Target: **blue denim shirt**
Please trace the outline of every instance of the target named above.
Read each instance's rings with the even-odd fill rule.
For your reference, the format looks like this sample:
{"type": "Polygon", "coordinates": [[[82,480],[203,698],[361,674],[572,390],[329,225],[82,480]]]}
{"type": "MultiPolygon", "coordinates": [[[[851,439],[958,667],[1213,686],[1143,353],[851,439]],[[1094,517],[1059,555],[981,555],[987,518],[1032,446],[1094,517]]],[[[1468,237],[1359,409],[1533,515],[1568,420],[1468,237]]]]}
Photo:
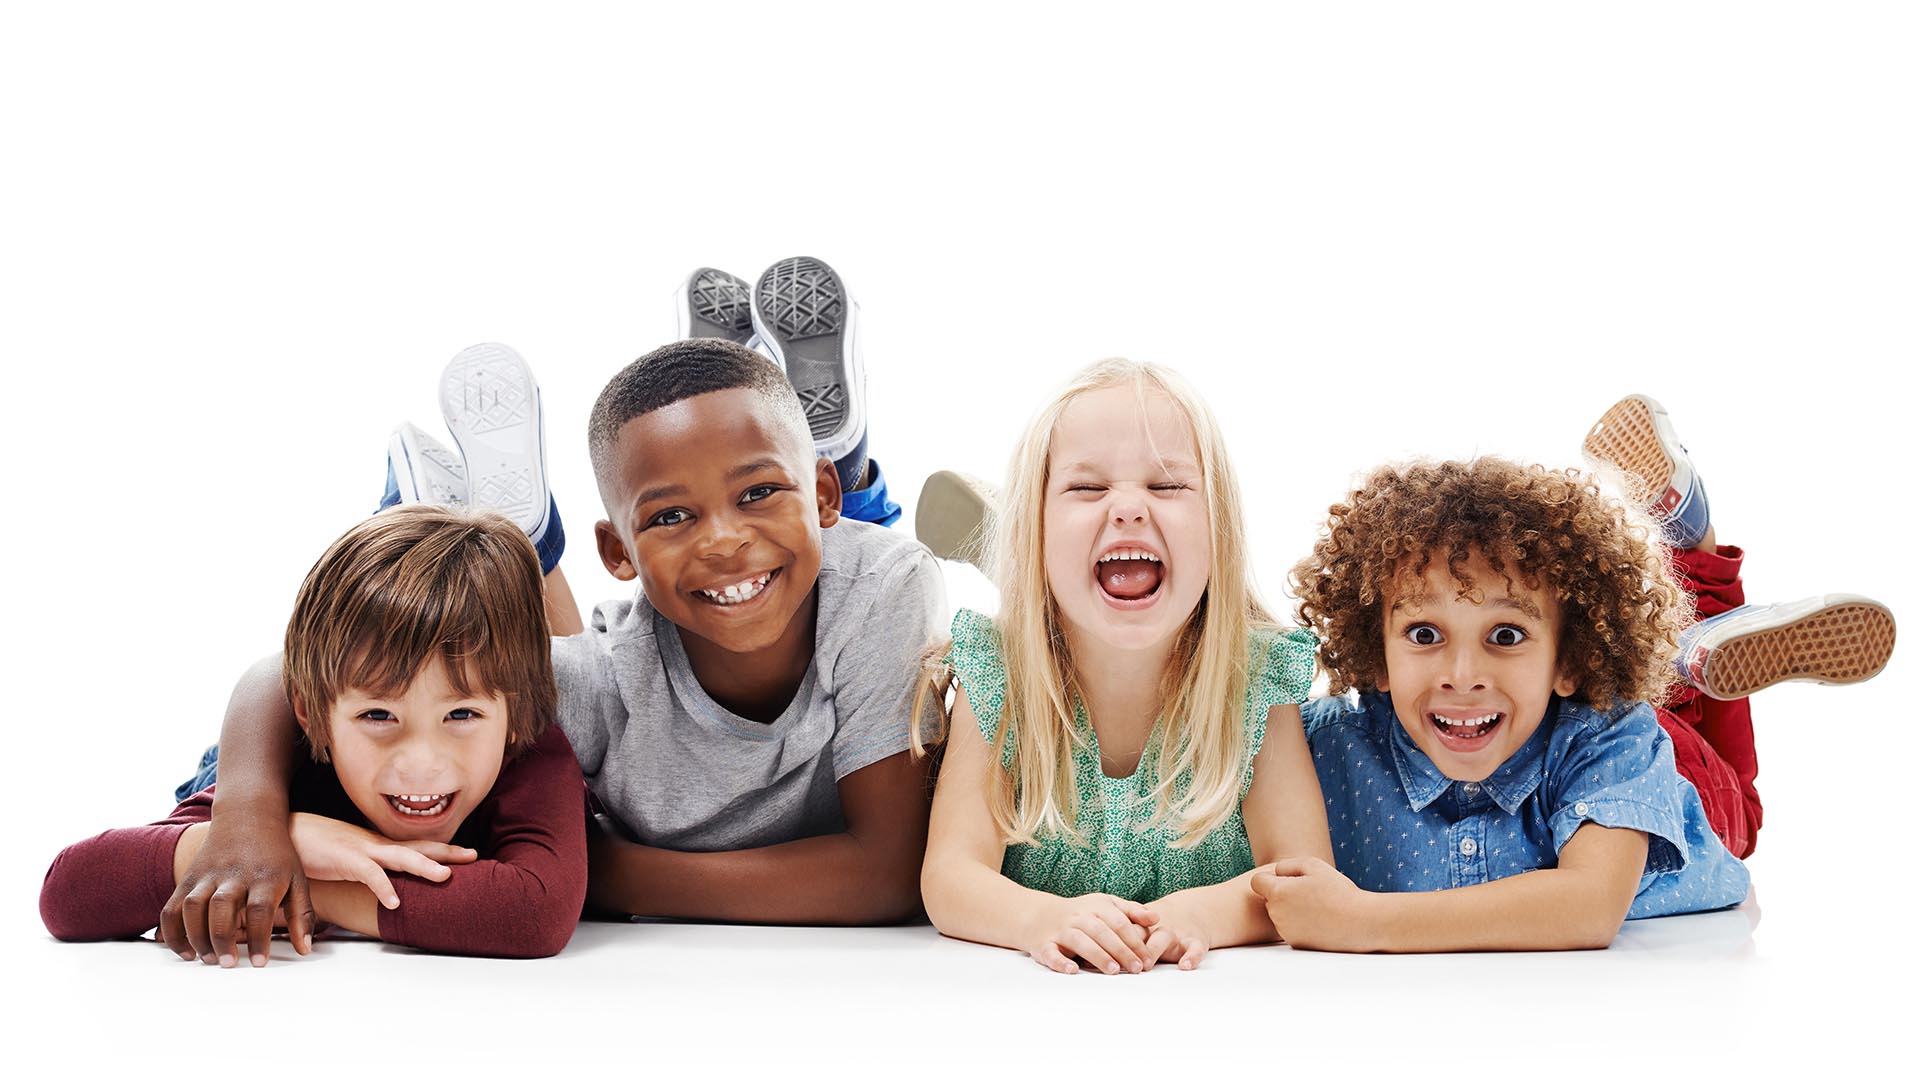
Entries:
{"type": "Polygon", "coordinates": [[[1302,710],[1326,805],[1337,868],[1363,889],[1379,892],[1427,891],[1467,886],[1557,865],[1559,851],[1583,822],[1642,831],[1649,837],[1647,866],[1628,919],[1724,908],[1744,901],[1750,883],[1747,869],[1713,834],[1697,791],[1676,771],[1672,746],[1649,704],[1633,703],[1602,711],[1555,696],[1533,737],[1482,782],[1452,781],[1416,746],[1397,720],[1389,694],[1313,699],[1302,710]]]}

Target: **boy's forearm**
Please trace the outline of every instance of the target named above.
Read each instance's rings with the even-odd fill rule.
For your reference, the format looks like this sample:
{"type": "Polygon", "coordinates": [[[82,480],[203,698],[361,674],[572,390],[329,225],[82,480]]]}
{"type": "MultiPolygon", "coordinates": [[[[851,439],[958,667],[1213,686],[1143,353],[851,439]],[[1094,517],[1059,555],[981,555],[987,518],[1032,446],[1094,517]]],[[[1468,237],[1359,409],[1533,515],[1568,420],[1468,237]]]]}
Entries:
{"type": "Polygon", "coordinates": [[[316,918],[322,922],[337,926],[368,937],[379,938],[379,903],[370,889],[356,881],[313,880],[308,883],[316,918]]]}
{"type": "Polygon", "coordinates": [[[638,915],[744,922],[816,925],[871,925],[901,922],[919,912],[919,901],[914,869],[893,852],[845,833],[807,838],[760,848],[715,852],[682,852],[640,845],[604,833],[590,840],[589,904],[598,909],[638,915]]]}
{"type": "Polygon", "coordinates": [[[1360,951],[1405,953],[1418,952],[1517,950],[1567,950],[1607,948],[1620,929],[1632,898],[1622,905],[1588,875],[1562,869],[1545,869],[1477,885],[1425,893],[1367,894],[1358,916],[1369,945],[1360,951]]]}
{"type": "Polygon", "coordinates": [[[1200,926],[1207,934],[1211,947],[1218,948],[1275,941],[1278,935],[1264,905],[1249,883],[1255,871],[1248,871],[1240,876],[1214,885],[1190,888],[1173,893],[1149,905],[1171,919],[1185,918],[1200,926]]]}
{"type": "Polygon", "coordinates": [[[215,817],[238,810],[284,821],[288,811],[288,785],[298,750],[298,723],[287,700],[281,678],[281,659],[277,654],[253,665],[236,684],[222,725],[215,817]]]}

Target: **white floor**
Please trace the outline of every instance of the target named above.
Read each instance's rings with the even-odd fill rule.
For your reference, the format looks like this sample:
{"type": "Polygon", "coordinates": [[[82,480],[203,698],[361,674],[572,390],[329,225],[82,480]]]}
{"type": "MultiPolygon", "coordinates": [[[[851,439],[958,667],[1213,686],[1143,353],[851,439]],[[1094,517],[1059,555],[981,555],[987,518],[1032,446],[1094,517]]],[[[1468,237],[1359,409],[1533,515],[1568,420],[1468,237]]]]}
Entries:
{"type": "MultiPolygon", "coordinates": [[[[1057,978],[1013,954],[939,939],[929,927],[850,931],[589,924],[559,959],[520,964],[428,957],[352,941],[261,971],[199,970],[150,945],[57,946],[33,908],[41,873],[59,846],[108,826],[151,820],[215,730],[233,675],[276,645],[296,584],[326,542],[372,504],[387,430],[404,417],[430,426],[438,366],[474,341],[506,340],[531,358],[545,391],[552,483],[574,542],[565,564],[584,602],[615,593],[588,542],[598,503],[581,433],[606,376],[671,334],[670,293],[687,268],[710,263],[748,275],[780,255],[817,254],[841,269],[862,301],[875,449],[907,504],[934,468],[997,475],[1025,417],[1073,367],[1119,353],[1184,371],[1221,414],[1246,495],[1254,567],[1270,602],[1355,472],[1392,457],[1496,452],[1566,466],[1587,424],[1621,393],[1647,391],[1667,403],[1708,482],[1723,540],[1747,546],[1753,599],[1864,591],[1916,618],[1911,373],[1920,357],[1916,16],[1903,5],[1616,4],[1583,10],[1504,4],[1240,8],[999,5],[863,11],[767,4],[543,9],[340,3],[304,12],[242,4],[16,6],[0,17],[0,141],[8,156],[0,214],[0,459],[12,464],[0,641],[16,807],[0,878],[8,1063],[111,1058],[195,1070],[597,1063],[644,1074],[657,1058],[710,1071],[1059,1071],[1234,1059],[1282,1074],[1302,1061],[1589,1074],[1600,1060],[1666,1073],[1665,1059],[1870,1065],[1908,1042],[1912,1001],[1911,643],[1866,687],[1772,689],[1756,702],[1768,819],[1752,864],[1758,896],[1740,911],[1633,925],[1603,954],[1381,958],[1228,950],[1192,974],[1057,978]]],[[[984,580],[952,568],[949,601],[991,607],[984,580]]]]}

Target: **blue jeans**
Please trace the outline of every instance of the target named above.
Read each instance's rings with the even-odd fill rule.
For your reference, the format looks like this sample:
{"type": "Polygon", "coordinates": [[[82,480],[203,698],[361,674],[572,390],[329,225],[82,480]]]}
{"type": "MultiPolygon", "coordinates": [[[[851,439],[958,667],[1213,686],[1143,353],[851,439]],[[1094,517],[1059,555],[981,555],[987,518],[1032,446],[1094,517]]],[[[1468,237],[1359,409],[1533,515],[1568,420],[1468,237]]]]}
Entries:
{"type": "Polygon", "coordinates": [[[217,775],[218,743],[205,750],[200,760],[198,768],[193,777],[178,786],[174,792],[175,802],[182,802],[191,796],[214,785],[217,775]]]}
{"type": "Polygon", "coordinates": [[[871,484],[858,490],[843,492],[840,513],[851,519],[890,527],[898,521],[902,513],[901,507],[890,499],[884,475],[877,460],[869,457],[871,484]]]}

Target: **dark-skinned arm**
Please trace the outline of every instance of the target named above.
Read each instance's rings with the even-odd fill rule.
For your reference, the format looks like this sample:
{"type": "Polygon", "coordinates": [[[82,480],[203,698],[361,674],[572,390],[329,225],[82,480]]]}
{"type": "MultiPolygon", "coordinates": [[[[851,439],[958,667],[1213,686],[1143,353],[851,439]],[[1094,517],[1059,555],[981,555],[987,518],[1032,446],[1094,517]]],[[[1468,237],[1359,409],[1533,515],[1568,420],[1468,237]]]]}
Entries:
{"type": "Polygon", "coordinates": [[[848,774],[838,786],[848,831],[757,848],[722,852],[681,852],[639,845],[595,829],[589,836],[589,905],[597,909],[638,915],[739,922],[817,925],[871,925],[902,922],[920,913],[919,874],[926,843],[929,808],[928,764],[903,751],[848,774]]]}
{"type": "Polygon", "coordinates": [[[210,830],[161,912],[159,935],[166,946],[184,958],[231,966],[237,962],[237,945],[244,939],[254,966],[266,964],[277,911],[282,911],[289,938],[298,953],[309,952],[314,918],[310,893],[288,830],[290,781],[299,751],[298,726],[282,687],[280,658],[277,654],[253,665],[236,684],[222,725],[218,782],[210,830]]]}

